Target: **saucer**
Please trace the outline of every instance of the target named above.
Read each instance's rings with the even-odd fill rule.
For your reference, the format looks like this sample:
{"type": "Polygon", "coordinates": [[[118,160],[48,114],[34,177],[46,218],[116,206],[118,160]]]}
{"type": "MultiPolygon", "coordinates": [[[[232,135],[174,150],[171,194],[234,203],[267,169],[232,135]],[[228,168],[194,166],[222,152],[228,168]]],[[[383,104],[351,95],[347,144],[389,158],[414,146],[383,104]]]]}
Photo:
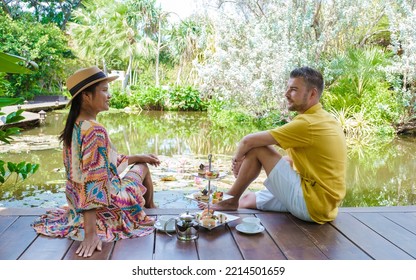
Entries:
{"type": "MultiPolygon", "coordinates": [[[[165,227],[160,224],[161,223],[156,222],[154,225],[155,228],[161,231],[165,232],[164,228],[165,227]]],[[[175,227],[173,222],[172,225],[168,225],[166,229],[166,232],[173,232],[175,231],[175,227]]]]}
{"type": "Polygon", "coordinates": [[[243,223],[236,225],[236,229],[240,232],[247,234],[256,234],[261,232],[264,231],[264,227],[260,225],[254,230],[249,230],[243,223]]]}

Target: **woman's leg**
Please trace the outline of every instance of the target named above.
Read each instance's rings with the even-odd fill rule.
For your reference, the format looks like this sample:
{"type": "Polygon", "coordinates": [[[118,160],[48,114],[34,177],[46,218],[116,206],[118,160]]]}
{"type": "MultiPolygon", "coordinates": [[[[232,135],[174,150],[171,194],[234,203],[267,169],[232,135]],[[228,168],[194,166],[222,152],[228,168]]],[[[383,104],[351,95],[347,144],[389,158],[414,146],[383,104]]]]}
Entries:
{"type": "Polygon", "coordinates": [[[131,171],[135,172],[140,174],[142,181],[143,186],[147,189],[146,190],[143,195],[144,201],[145,199],[145,203],[144,207],[147,208],[156,208],[156,206],[154,203],[154,190],[153,183],[149,169],[147,164],[143,163],[139,163],[141,164],[136,164],[132,167],[131,171]],[[136,168],[141,170],[135,170],[136,168]]]}

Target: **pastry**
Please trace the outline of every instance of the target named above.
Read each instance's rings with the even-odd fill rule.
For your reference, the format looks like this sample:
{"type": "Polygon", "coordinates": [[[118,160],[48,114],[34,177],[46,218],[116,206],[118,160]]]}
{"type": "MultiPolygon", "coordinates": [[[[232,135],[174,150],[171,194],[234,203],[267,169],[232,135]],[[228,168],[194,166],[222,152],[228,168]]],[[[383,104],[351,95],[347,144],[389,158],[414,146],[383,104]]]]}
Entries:
{"type": "Polygon", "coordinates": [[[205,189],[201,191],[200,194],[197,199],[204,202],[208,202],[210,197],[207,190],[205,189]]]}
{"type": "Polygon", "coordinates": [[[202,164],[200,164],[198,171],[198,175],[201,176],[205,176],[206,170],[205,166],[202,164]]]}
{"type": "Polygon", "coordinates": [[[193,193],[193,197],[197,200],[200,200],[200,198],[202,195],[202,193],[200,192],[195,192],[197,193],[193,193]]]}
{"type": "Polygon", "coordinates": [[[205,178],[210,179],[215,179],[219,177],[219,173],[215,171],[206,171],[205,176],[205,178]]]}
{"type": "Polygon", "coordinates": [[[211,218],[207,218],[200,220],[202,221],[202,225],[206,227],[215,227],[216,223],[215,219],[211,218]]]}
{"type": "Polygon", "coordinates": [[[215,191],[212,195],[213,199],[215,199],[219,201],[222,201],[223,199],[223,192],[219,191],[215,191]]]}
{"type": "Polygon", "coordinates": [[[202,194],[199,196],[199,200],[204,202],[208,202],[209,200],[209,195],[206,195],[202,194]]]}
{"type": "Polygon", "coordinates": [[[217,216],[219,223],[225,223],[227,219],[227,216],[225,214],[221,213],[220,213],[218,214],[217,215],[217,216]]]}

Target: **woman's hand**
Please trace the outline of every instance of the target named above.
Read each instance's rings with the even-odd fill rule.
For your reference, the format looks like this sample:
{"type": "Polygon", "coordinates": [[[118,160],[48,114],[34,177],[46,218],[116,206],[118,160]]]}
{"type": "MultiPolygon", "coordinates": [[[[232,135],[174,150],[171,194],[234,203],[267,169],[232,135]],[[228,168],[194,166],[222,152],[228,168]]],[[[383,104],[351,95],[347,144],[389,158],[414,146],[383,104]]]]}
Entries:
{"type": "Polygon", "coordinates": [[[85,237],[83,241],[81,243],[76,252],[77,255],[81,257],[88,257],[92,256],[92,255],[97,248],[98,252],[102,250],[102,242],[98,237],[97,235],[90,235],[85,237]]]}
{"type": "Polygon", "coordinates": [[[129,156],[128,159],[128,164],[144,163],[152,165],[157,167],[158,166],[159,166],[161,162],[160,161],[155,154],[139,154],[137,155],[129,156]]]}
{"type": "Polygon", "coordinates": [[[80,257],[91,257],[95,250],[101,251],[102,247],[102,242],[97,235],[96,230],[96,209],[91,209],[83,212],[84,225],[84,229],[85,235],[84,239],[81,243],[76,252],[80,257]]]}
{"type": "Polygon", "coordinates": [[[141,155],[142,159],[142,162],[147,163],[151,165],[156,166],[156,167],[160,165],[160,160],[153,154],[143,154],[145,155],[141,155]]]}

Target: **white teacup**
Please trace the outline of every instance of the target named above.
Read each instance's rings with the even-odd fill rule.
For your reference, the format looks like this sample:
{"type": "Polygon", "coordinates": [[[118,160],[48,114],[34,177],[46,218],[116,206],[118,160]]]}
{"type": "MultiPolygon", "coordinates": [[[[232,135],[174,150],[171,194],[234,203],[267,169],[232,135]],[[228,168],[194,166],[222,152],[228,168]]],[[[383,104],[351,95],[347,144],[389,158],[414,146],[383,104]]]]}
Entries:
{"type": "Polygon", "coordinates": [[[159,216],[155,224],[159,229],[164,230],[165,226],[166,223],[166,228],[167,231],[174,231],[175,229],[175,221],[174,216],[168,216],[162,215],[164,216],[159,216]]]}
{"type": "Polygon", "coordinates": [[[259,225],[260,225],[261,220],[259,218],[255,217],[247,217],[242,219],[243,223],[253,223],[259,225]]]}
{"type": "Polygon", "coordinates": [[[247,217],[242,219],[243,223],[242,223],[245,229],[248,231],[254,232],[258,230],[260,226],[260,219],[255,217],[247,217]]]}

